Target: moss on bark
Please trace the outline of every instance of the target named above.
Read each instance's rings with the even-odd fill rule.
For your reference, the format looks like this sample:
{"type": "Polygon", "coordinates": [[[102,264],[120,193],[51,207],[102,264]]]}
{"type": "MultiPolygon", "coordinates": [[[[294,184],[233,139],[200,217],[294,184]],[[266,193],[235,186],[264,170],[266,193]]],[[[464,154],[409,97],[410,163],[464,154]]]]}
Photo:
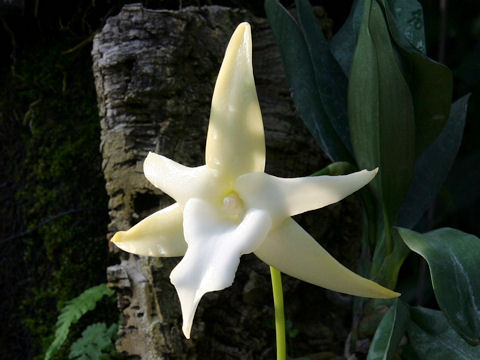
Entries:
{"type": "MultiPolygon", "coordinates": [[[[40,42],[25,48],[16,58],[15,74],[9,74],[3,88],[0,107],[3,122],[13,121],[17,124],[16,133],[7,136],[18,136],[23,150],[17,164],[15,195],[17,211],[21,213],[23,221],[21,235],[8,241],[10,246],[21,250],[7,260],[11,271],[22,269],[17,275],[15,296],[8,301],[7,305],[16,322],[6,322],[5,333],[16,333],[21,325],[26,329],[30,339],[28,357],[42,358],[42,354],[52,339],[58,310],[68,300],[76,296],[88,287],[106,281],[105,269],[109,262],[105,232],[108,219],[106,207],[107,201],[101,170],[101,157],[99,153],[99,125],[89,51],[88,47],[69,54],[61,53],[76,44],[72,41],[40,42]]],[[[96,321],[115,321],[117,314],[113,304],[104,304],[102,312],[98,311],[96,321]]],[[[73,332],[72,338],[82,330],[83,326],[78,326],[78,330],[73,332]]],[[[67,358],[65,352],[57,358],[67,358]]]]}

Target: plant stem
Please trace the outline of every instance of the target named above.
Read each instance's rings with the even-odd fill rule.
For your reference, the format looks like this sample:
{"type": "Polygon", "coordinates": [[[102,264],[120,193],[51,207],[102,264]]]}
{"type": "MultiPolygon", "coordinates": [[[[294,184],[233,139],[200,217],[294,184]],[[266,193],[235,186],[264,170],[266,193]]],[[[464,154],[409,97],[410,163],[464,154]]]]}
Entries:
{"type": "Polygon", "coordinates": [[[286,360],[286,346],[285,325],[284,308],[283,295],[281,275],[280,271],[271,266],[270,267],[271,277],[273,293],[274,302],[275,318],[276,338],[276,342],[277,360],[286,360]]]}
{"type": "Polygon", "coordinates": [[[386,252],[386,256],[387,256],[392,252],[393,248],[393,243],[391,229],[391,225],[390,221],[389,216],[386,210],[384,208],[383,212],[384,216],[385,237],[386,252]]]}

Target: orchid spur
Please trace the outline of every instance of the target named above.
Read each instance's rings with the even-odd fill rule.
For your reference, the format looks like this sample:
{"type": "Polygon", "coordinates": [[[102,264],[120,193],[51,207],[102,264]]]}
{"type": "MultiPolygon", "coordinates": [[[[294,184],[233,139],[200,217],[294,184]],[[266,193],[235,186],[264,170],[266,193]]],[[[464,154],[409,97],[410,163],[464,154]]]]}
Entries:
{"type": "Polygon", "coordinates": [[[356,191],[371,181],[377,171],[361,171],[343,176],[324,176],[286,179],[264,174],[265,150],[263,125],[253,77],[251,31],[248,23],[242,23],[237,28],[230,41],[215,85],[206,145],[206,165],[192,168],[184,166],[160,155],[149,153],[144,163],[144,174],[151,183],[176,200],[176,203],[149,216],[127,231],[117,232],[112,240],[118,247],[128,252],[148,256],[184,256],[171,273],[170,278],[177,291],[181,305],[184,335],[189,338],[194,315],[201,297],[208,292],[224,289],[232,284],[241,256],[252,252],[263,261],[281,271],[304,281],[336,291],[354,295],[379,298],[394,298],[398,294],[352,272],[339,263],[293,220],[291,216],[332,204],[356,191]]]}

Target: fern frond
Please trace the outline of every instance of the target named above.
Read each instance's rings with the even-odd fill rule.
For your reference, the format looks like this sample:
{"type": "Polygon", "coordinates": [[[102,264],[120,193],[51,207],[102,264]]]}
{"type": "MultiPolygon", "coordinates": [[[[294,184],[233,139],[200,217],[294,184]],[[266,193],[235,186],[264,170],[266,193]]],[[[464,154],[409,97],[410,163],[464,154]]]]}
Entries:
{"type": "Polygon", "coordinates": [[[82,336],[72,344],[69,355],[69,359],[80,360],[108,360],[113,358],[116,353],[114,345],[114,341],[118,328],[118,324],[113,324],[107,329],[106,323],[97,323],[90,325],[82,332],[82,336]]]}
{"type": "Polygon", "coordinates": [[[44,360],[49,360],[56,351],[62,346],[68,335],[71,325],[75,323],[87,312],[94,309],[98,301],[105,295],[113,296],[114,291],[108,288],[106,284],[100,284],[86,290],[77,297],[67,302],[57,319],[55,337],[53,342],[52,342],[47,350],[44,360]]]}

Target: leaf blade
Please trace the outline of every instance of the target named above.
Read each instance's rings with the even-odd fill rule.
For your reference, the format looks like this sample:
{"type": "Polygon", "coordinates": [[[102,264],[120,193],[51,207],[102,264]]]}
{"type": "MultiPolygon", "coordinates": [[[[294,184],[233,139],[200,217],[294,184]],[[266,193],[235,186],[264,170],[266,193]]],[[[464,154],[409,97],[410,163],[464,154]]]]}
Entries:
{"type": "Polygon", "coordinates": [[[332,54],[328,43],[308,1],[302,0],[297,0],[296,4],[299,23],[303,31],[303,35],[309,52],[321,104],[325,111],[331,124],[349,152],[351,152],[351,147],[348,123],[347,110],[347,103],[348,81],[340,66],[332,54]]]}
{"type": "Polygon", "coordinates": [[[480,358],[480,347],[469,346],[449,325],[442,313],[443,312],[420,307],[410,308],[410,321],[407,332],[409,337],[410,343],[421,360],[439,360],[452,359],[475,360],[480,358]]]}
{"type": "Polygon", "coordinates": [[[367,360],[391,360],[407,328],[409,321],[409,310],[406,304],[396,298],[392,307],[387,312],[381,321],[375,333],[368,353],[367,360]]]}
{"type": "Polygon", "coordinates": [[[350,71],[356,46],[363,13],[363,2],[358,0],[354,0],[350,13],[345,22],[337,33],[333,37],[330,44],[332,53],[340,65],[347,76],[350,74],[350,71]]]}
{"type": "Polygon", "coordinates": [[[276,0],[265,0],[265,8],[268,19],[279,47],[288,83],[293,90],[293,98],[298,111],[306,125],[325,153],[334,161],[344,161],[353,162],[352,157],[330,122],[327,114],[322,106],[308,49],[303,35],[297,23],[287,10],[276,0]]]}
{"type": "Polygon", "coordinates": [[[419,157],[415,163],[414,171],[411,184],[407,196],[400,209],[398,223],[401,226],[408,228],[413,228],[434,200],[442,185],[445,181],[457,155],[463,136],[463,131],[466,117],[468,100],[470,95],[468,94],[456,101],[451,108],[451,113],[449,119],[436,141],[419,157]]]}
{"type": "Polygon", "coordinates": [[[422,5],[416,0],[391,0],[386,2],[386,4],[390,10],[391,15],[393,15],[396,24],[400,32],[405,38],[411,46],[420,52],[426,55],[426,42],[425,37],[422,5]]]}
{"type": "MultiPolygon", "coordinates": [[[[400,3],[400,8],[407,7],[409,2],[411,8],[416,6],[420,14],[416,21],[421,21],[423,17],[420,4],[414,0],[392,2],[384,0],[380,0],[386,16],[387,24],[393,40],[399,50],[399,54],[402,60],[404,70],[407,75],[407,79],[412,96],[415,114],[415,130],[416,136],[415,141],[416,157],[420,156],[435,140],[443,128],[449,117],[453,85],[453,77],[451,71],[445,66],[429,58],[409,40],[413,39],[421,42],[423,31],[418,31],[419,35],[408,37],[409,30],[407,24],[401,21],[403,17],[397,17],[400,3]]],[[[403,10],[404,13],[409,11],[403,10]]]]}
{"type": "Polygon", "coordinates": [[[480,251],[480,239],[472,235],[450,228],[443,228],[424,234],[420,234],[404,228],[398,228],[399,232],[406,245],[413,251],[424,257],[429,265],[434,292],[439,305],[453,329],[468,342],[473,345],[480,345],[480,279],[478,275],[478,255],[480,251]]]}
{"type": "Polygon", "coordinates": [[[393,224],[400,205],[407,193],[414,163],[415,153],[415,127],[413,106],[410,91],[398,64],[382,10],[375,0],[365,2],[364,17],[360,31],[357,47],[352,65],[348,95],[348,109],[352,144],[359,168],[373,168],[378,166],[380,170],[372,185],[375,194],[382,204],[389,219],[393,224]]]}

